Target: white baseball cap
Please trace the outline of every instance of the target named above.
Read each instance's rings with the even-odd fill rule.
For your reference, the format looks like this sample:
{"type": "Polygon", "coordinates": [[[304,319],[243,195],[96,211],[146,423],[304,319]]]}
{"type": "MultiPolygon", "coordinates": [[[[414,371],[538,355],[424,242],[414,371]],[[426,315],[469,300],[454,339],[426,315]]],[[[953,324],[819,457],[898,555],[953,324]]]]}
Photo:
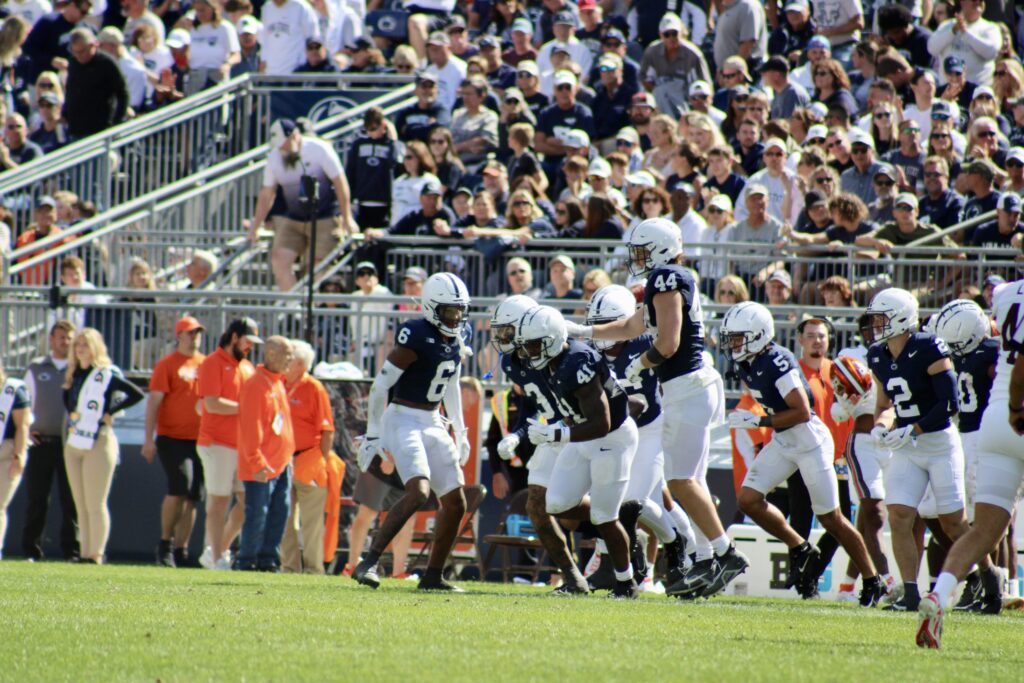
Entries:
{"type": "Polygon", "coordinates": [[[609,162],[602,157],[598,157],[591,161],[588,171],[588,176],[596,176],[602,178],[610,178],[612,169],[609,162]]]}

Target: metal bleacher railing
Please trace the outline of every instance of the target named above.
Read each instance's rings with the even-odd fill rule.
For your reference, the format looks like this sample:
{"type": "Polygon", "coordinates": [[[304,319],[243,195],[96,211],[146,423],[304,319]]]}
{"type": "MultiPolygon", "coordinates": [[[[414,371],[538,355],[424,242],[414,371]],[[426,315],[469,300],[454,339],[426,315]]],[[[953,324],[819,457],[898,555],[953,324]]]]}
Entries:
{"type": "MultiPolygon", "coordinates": [[[[208,329],[206,344],[210,350],[230,318],[248,314],[260,322],[263,333],[300,337],[303,329],[302,292],[280,293],[269,288],[244,290],[231,287],[180,291],[166,285],[157,290],[111,289],[80,291],[18,286],[0,288],[5,305],[0,320],[0,337],[7,340],[2,360],[8,368],[20,368],[43,349],[46,329],[58,316],[73,315],[104,332],[115,361],[130,374],[146,375],[156,360],[171,347],[174,319],[187,312],[200,318],[208,329]],[[94,297],[88,304],[74,302],[77,294],[94,297]]],[[[727,244],[688,246],[699,252],[690,262],[704,274],[752,271],[779,260],[795,275],[795,290],[805,282],[820,282],[827,275],[844,275],[852,284],[861,305],[877,290],[894,284],[915,290],[927,312],[959,294],[966,285],[979,285],[987,274],[998,273],[1011,280],[1020,276],[1013,249],[973,250],[968,258],[962,258],[962,248],[922,247],[895,250],[891,259],[858,257],[852,250],[799,256],[776,249],[774,245],[727,244]]],[[[468,373],[489,384],[501,383],[495,356],[488,346],[486,318],[503,289],[506,259],[520,255],[533,265],[535,287],[547,286],[547,265],[553,255],[566,252],[575,260],[579,274],[597,267],[607,270],[616,282],[626,281],[626,260],[621,242],[577,240],[535,240],[519,251],[509,251],[495,264],[471,248],[474,243],[433,238],[391,239],[381,282],[400,292],[403,269],[415,264],[433,271],[455,271],[465,278],[475,298],[471,312],[476,332],[476,355],[468,362],[468,373]]],[[[404,296],[317,295],[315,301],[315,344],[320,359],[330,363],[345,361],[371,376],[387,352],[396,321],[416,313],[416,302],[404,296]]],[[[796,327],[804,314],[828,315],[835,321],[838,347],[854,344],[857,308],[832,308],[791,305],[774,307],[780,341],[793,347],[796,327]]],[[[709,300],[704,307],[712,355],[717,323],[727,307],[709,300]]],[[[583,315],[586,302],[553,300],[551,304],[576,317],[583,315]]],[[[726,359],[715,357],[715,363],[725,370],[726,359]]]]}
{"type": "MultiPolygon", "coordinates": [[[[351,139],[361,128],[361,118],[366,109],[376,104],[391,114],[410,102],[411,85],[408,77],[332,77],[295,75],[284,81],[271,77],[249,77],[232,81],[236,89],[230,122],[244,112],[247,123],[227,128],[222,134],[226,139],[204,167],[159,164],[140,172],[145,181],[122,184],[114,202],[92,218],[5,255],[0,268],[6,285],[24,281],[23,273],[34,272],[33,283],[55,283],[60,276],[55,266],[64,255],[76,254],[84,259],[88,275],[95,285],[122,284],[133,259],[142,259],[169,281],[180,275],[196,249],[209,249],[223,260],[217,280],[223,286],[259,289],[273,286],[264,248],[251,249],[245,241],[245,222],[252,214],[267,155],[265,130],[269,126],[270,96],[276,92],[309,88],[310,82],[319,87],[359,82],[376,86],[389,79],[390,91],[364,104],[330,110],[313,125],[318,135],[333,142],[343,156],[351,139]]],[[[172,119],[161,119],[156,127],[121,137],[111,134],[103,145],[95,144],[79,157],[64,159],[63,170],[50,169],[54,177],[85,177],[110,154],[96,150],[105,146],[116,150],[121,159],[131,155],[124,150],[133,144],[151,152],[176,157],[170,141],[199,136],[199,124],[184,113],[172,119]]],[[[55,185],[32,172],[22,183],[0,177],[0,190],[5,204],[19,205],[19,197],[37,197],[55,185]]],[[[210,130],[202,129],[206,139],[217,136],[210,130]]],[[[79,189],[100,192],[96,187],[90,186],[79,189]]]]}

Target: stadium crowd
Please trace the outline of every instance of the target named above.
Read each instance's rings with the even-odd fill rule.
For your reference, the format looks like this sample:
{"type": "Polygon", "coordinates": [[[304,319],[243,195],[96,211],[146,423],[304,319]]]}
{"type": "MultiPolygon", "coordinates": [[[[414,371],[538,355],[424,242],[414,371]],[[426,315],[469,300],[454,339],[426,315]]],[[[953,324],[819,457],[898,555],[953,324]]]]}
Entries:
{"type": "MultiPolygon", "coordinates": [[[[352,248],[350,271],[319,284],[322,292],[420,296],[431,270],[444,270],[476,285],[471,295],[554,299],[565,314],[586,314],[601,289],[620,281],[641,301],[649,282],[626,274],[630,242],[640,225],[662,218],[679,233],[681,258],[699,301],[732,307],[745,302],[766,303],[814,392],[810,399],[835,444],[835,472],[857,486],[844,459],[854,414],[837,420],[828,356],[858,347],[865,363],[872,325],[853,324],[879,293],[902,287],[922,309],[967,299],[990,311],[994,289],[1021,276],[1015,261],[1024,261],[1024,66],[1024,19],[1013,3],[991,1],[693,0],[403,0],[296,0],[97,3],[8,0],[0,38],[5,127],[0,163],[4,170],[241,73],[398,73],[413,78],[415,102],[389,118],[376,106],[365,111],[362,130],[341,155],[300,120],[271,122],[266,173],[246,230],[256,245],[265,226],[274,230],[269,260],[278,288],[291,289],[316,227],[315,259],[352,248]],[[410,267],[395,272],[388,251],[407,236],[437,238],[410,267]],[[828,306],[832,315],[798,317],[789,304],[828,306]],[[382,29],[381,15],[398,20],[398,31],[382,29]],[[977,260],[997,262],[979,275],[977,260]]],[[[197,251],[179,282],[156,281],[146,262],[100,266],[84,253],[24,271],[22,284],[41,285],[58,276],[68,288],[101,290],[60,301],[49,322],[49,353],[30,368],[28,386],[13,392],[9,475],[0,498],[9,503],[28,450],[27,486],[38,491],[58,475],[62,483],[64,556],[102,563],[110,522],[105,503],[118,454],[109,416],[144,398],[115,365],[152,369],[143,456],[159,455],[169,477],[158,558],[163,565],[191,564],[184,550],[205,487],[207,567],[276,570],[285,529],[303,528],[303,552],[292,537],[284,566],[323,572],[324,483],[337,474],[322,386],[308,374],[315,360],[360,362],[367,348],[401,340],[400,329],[383,329],[358,345],[320,324],[317,348],[276,336],[266,338],[259,369],[245,359],[262,340],[252,320],[232,321],[206,360],[198,351],[204,324],[188,316],[165,326],[142,315],[129,333],[110,334],[88,304],[104,302],[104,286],[202,288],[217,268],[217,255],[197,251]],[[286,418],[292,390],[308,392],[309,419],[286,418]],[[42,371],[49,379],[48,417],[39,414],[42,371]],[[313,475],[288,467],[293,454],[312,462],[313,475]]],[[[96,212],[89,200],[65,192],[37,199],[31,225],[0,224],[0,249],[22,248],[96,212]]],[[[799,473],[790,472],[786,499],[770,494],[801,554],[815,513],[835,536],[822,555],[852,543],[851,528],[821,510],[799,473]]],[[[848,597],[858,574],[895,585],[877,541],[885,505],[866,485],[857,530],[866,545],[843,585],[848,597]]],[[[499,453],[516,397],[498,395],[488,441],[495,493],[504,498],[528,484],[499,453]]],[[[761,523],[762,501],[744,494],[744,473],[771,436],[757,419],[734,430],[737,492],[743,511],[761,523]]],[[[361,548],[375,514],[400,503],[403,486],[387,488],[385,471],[365,485],[351,547],[361,548]]],[[[713,368],[738,380],[735,350],[719,343],[725,318],[696,308],[713,368]]],[[[667,481],[665,512],[704,505],[690,475],[667,481]]],[[[965,528],[944,509],[931,516],[932,542],[948,549],[965,528]]],[[[37,558],[47,502],[35,494],[23,551],[37,558]]],[[[1015,552],[1005,542],[998,560],[1013,577],[1015,552]]],[[[967,607],[992,587],[986,566],[967,607]]],[[[388,528],[396,543],[407,548],[409,528],[388,528]]],[[[837,502],[848,517],[851,492],[844,483],[837,502]]],[[[747,390],[738,409],[757,412],[759,404],[747,390]]],[[[709,527],[702,531],[709,543],[723,536],[709,527]]],[[[916,609],[916,585],[902,604],[916,609]]],[[[906,518],[888,516],[907,535],[906,518]]]]}

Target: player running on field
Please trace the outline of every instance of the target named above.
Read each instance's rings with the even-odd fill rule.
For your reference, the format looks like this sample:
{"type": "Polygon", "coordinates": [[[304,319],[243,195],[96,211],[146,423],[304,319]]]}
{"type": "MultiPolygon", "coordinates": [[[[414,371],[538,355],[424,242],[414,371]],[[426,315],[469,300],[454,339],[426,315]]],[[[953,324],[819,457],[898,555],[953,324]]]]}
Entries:
{"type": "Polygon", "coordinates": [[[973,563],[981,561],[1005,533],[1011,520],[1024,474],[1024,279],[998,286],[993,295],[993,311],[1000,336],[1001,350],[988,408],[982,416],[975,500],[975,518],[973,526],[953,544],[933,591],[920,602],[916,642],[921,647],[940,648],[944,612],[952,603],[958,582],[964,578],[973,563]]]}
{"type": "Polygon", "coordinates": [[[824,569],[820,564],[818,550],[792,528],[778,509],[764,497],[799,469],[810,495],[812,508],[820,523],[843,547],[864,576],[860,605],[873,607],[885,592],[861,536],[839,510],[838,482],[833,464],[834,446],[830,432],[810,405],[810,388],[792,353],[774,341],[775,333],[773,316],[767,308],[754,302],[744,302],[731,307],[723,320],[721,331],[721,348],[730,350],[741,377],[768,415],[760,416],[744,409],[729,413],[730,426],[737,429],[772,427],[773,435],[754,461],[744,481],[738,497],[739,508],[766,531],[782,541],[789,548],[791,579],[803,597],[815,595],[818,578],[824,569]]]}
{"type": "Polygon", "coordinates": [[[422,299],[424,318],[408,320],[398,328],[394,346],[373,383],[368,402],[367,431],[358,454],[358,466],[365,472],[384,449],[389,453],[405,486],[405,495],[392,507],[366,555],[353,572],[353,579],[373,588],[379,587],[378,561],[385,550],[410,517],[426,502],[432,489],[440,501],[435,526],[435,536],[424,576],[419,583],[419,589],[463,592],[443,578],[442,573],[466,508],[462,467],[469,458],[470,446],[463,420],[459,381],[462,358],[472,354],[465,344],[471,333],[466,323],[470,299],[466,286],[457,276],[439,272],[431,276],[424,285],[422,299]],[[453,440],[438,409],[442,401],[456,436],[453,440]]]}

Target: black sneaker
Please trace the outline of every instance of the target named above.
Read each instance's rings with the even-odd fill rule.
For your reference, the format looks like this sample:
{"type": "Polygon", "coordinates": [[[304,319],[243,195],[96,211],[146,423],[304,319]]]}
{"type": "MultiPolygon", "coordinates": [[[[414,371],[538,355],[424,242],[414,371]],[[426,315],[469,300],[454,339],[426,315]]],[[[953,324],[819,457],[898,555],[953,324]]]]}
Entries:
{"type": "Polygon", "coordinates": [[[590,590],[610,590],[615,587],[616,581],[610,557],[606,553],[601,556],[600,563],[597,570],[586,579],[589,586],[590,590]]]}
{"type": "Polygon", "coordinates": [[[964,611],[980,614],[991,615],[995,615],[999,614],[1002,608],[1002,596],[997,596],[993,597],[983,596],[970,606],[964,611]]]}
{"type": "Polygon", "coordinates": [[[639,595],[639,590],[635,581],[631,580],[627,581],[618,581],[607,597],[614,599],[636,599],[639,595]]]}
{"type": "Polygon", "coordinates": [[[667,581],[669,585],[677,581],[682,578],[685,572],[684,568],[686,560],[686,539],[677,533],[676,538],[672,541],[664,545],[664,555],[666,563],[667,575],[667,581]]]}
{"type": "Polygon", "coordinates": [[[549,594],[555,596],[589,595],[590,591],[585,581],[582,586],[570,581],[566,581],[560,586],[552,590],[549,594]]]}
{"type": "Polygon", "coordinates": [[[352,574],[352,578],[360,584],[368,586],[374,589],[378,588],[380,584],[380,580],[377,563],[366,560],[362,560],[357,566],[352,574]]]}
{"type": "Polygon", "coordinates": [[[685,575],[678,581],[669,586],[666,590],[666,595],[680,597],[700,597],[718,573],[718,567],[713,557],[703,560],[697,561],[685,575]]]}
{"type": "Polygon", "coordinates": [[[176,566],[171,541],[165,541],[161,540],[158,546],[156,557],[156,561],[159,566],[170,567],[172,568],[176,566]]]}
{"type": "Polygon", "coordinates": [[[199,566],[198,562],[190,558],[186,548],[175,548],[173,552],[175,568],[198,568],[199,566]]]}
{"type": "Polygon", "coordinates": [[[643,507],[643,502],[635,500],[623,502],[619,510],[619,520],[627,534],[630,551],[630,558],[633,568],[635,581],[640,584],[647,573],[646,544],[641,544],[637,530],[637,526],[643,507]]]}
{"type": "Polygon", "coordinates": [[[975,571],[967,575],[965,586],[961,595],[960,599],[953,609],[956,611],[968,611],[977,602],[983,598],[983,588],[981,579],[975,571]]]}
{"type": "Polygon", "coordinates": [[[884,585],[878,577],[875,577],[875,581],[870,584],[865,581],[860,594],[859,605],[867,608],[877,606],[881,600],[886,594],[886,590],[884,585]]]}
{"type": "Polygon", "coordinates": [[[453,593],[466,593],[465,590],[447,581],[443,578],[431,579],[424,577],[417,586],[418,590],[431,591],[437,591],[453,593]]]}
{"type": "Polygon", "coordinates": [[[744,554],[738,551],[733,545],[724,555],[715,559],[716,574],[703,592],[701,596],[709,598],[719,593],[734,579],[749,567],[749,561],[744,554]]]}
{"type": "Polygon", "coordinates": [[[818,596],[817,583],[825,567],[821,567],[820,554],[817,548],[808,544],[803,550],[790,549],[790,570],[787,583],[792,585],[804,599],[810,599],[818,596]]]}
{"type": "Polygon", "coordinates": [[[920,597],[909,597],[905,595],[881,609],[884,611],[905,612],[917,612],[920,602],[920,597]]]}

